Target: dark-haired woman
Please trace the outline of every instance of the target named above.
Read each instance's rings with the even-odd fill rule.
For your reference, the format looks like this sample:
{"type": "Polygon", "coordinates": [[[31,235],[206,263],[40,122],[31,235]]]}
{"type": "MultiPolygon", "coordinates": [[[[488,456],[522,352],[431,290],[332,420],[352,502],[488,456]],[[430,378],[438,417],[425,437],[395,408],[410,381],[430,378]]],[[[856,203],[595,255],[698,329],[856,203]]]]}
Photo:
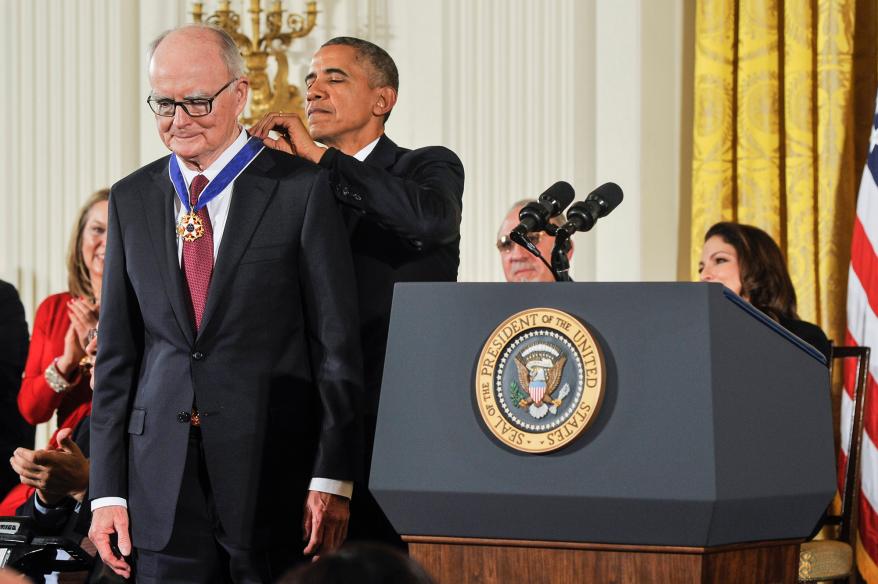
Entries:
{"type": "Polygon", "coordinates": [[[729,222],[721,222],[712,226],[706,233],[699,268],[700,280],[707,282],[720,282],[796,335],[817,349],[829,359],[830,344],[822,330],[817,326],[799,319],[796,307],[796,294],[782,252],[772,238],[766,232],[753,226],[729,222]]]}

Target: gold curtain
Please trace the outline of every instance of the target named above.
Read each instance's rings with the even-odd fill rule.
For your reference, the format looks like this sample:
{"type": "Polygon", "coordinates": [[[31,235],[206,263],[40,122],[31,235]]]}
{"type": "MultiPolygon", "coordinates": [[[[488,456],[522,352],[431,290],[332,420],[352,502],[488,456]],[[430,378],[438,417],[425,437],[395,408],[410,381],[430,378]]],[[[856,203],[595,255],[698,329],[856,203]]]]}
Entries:
{"type": "Polygon", "coordinates": [[[785,253],[798,297],[799,315],[804,319],[819,324],[836,343],[844,340],[847,273],[856,194],[866,156],[876,89],[876,20],[878,0],[698,0],[696,12],[693,135],[691,265],[694,279],[704,233],[716,221],[730,220],[759,226],[773,236],[785,253]]]}

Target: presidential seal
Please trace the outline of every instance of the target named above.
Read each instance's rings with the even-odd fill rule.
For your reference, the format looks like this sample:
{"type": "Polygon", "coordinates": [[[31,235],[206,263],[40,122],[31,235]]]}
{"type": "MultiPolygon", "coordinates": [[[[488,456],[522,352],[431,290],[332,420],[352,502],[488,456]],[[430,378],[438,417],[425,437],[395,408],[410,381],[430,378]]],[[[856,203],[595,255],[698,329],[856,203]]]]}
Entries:
{"type": "Polygon", "coordinates": [[[544,453],[554,451],[571,443],[592,423],[598,411],[604,394],[605,374],[603,354],[588,329],[573,316],[555,309],[536,308],[517,313],[499,325],[487,340],[478,361],[475,387],[477,407],[487,427],[499,441],[516,450],[532,453],[544,453]]]}

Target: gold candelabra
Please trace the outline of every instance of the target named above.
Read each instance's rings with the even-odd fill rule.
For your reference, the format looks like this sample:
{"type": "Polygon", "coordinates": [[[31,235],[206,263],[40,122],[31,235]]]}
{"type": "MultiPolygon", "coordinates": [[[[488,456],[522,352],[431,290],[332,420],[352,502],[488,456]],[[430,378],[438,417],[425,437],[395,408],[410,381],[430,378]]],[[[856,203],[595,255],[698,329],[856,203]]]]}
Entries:
{"type": "MultiPolygon", "coordinates": [[[[230,8],[231,0],[220,0],[218,9],[206,19],[207,23],[217,26],[229,33],[238,46],[244,60],[246,73],[250,83],[251,95],[248,111],[241,117],[245,126],[254,123],[271,111],[297,112],[302,117],[304,113],[302,96],[298,88],[288,81],[289,64],[287,58],[287,52],[293,40],[308,35],[315,27],[317,12],[315,1],[307,1],[305,15],[290,13],[286,19],[287,32],[283,32],[284,16],[281,0],[273,0],[270,7],[266,12],[265,23],[266,33],[260,36],[261,10],[260,0],[250,0],[249,12],[251,25],[249,37],[240,30],[241,16],[230,8]],[[269,57],[275,58],[276,68],[274,79],[270,81],[268,73],[269,57]]],[[[194,1],[192,13],[194,23],[204,22],[203,1],[194,1]]]]}

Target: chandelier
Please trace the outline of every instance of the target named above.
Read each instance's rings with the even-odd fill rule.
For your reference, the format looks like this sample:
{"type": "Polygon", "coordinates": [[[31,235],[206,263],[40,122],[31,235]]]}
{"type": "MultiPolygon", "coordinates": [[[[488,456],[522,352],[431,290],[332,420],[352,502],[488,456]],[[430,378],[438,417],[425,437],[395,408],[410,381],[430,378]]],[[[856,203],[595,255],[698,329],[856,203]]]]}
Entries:
{"type": "Polygon", "coordinates": [[[261,15],[263,11],[258,0],[250,0],[250,37],[241,31],[241,16],[230,8],[231,0],[220,0],[218,9],[205,19],[202,1],[194,1],[192,12],[193,21],[197,23],[205,22],[223,29],[233,38],[242,55],[251,91],[250,103],[241,120],[244,125],[252,125],[270,111],[294,112],[303,117],[304,112],[302,96],[298,88],[288,81],[289,68],[287,52],[294,39],[307,36],[315,27],[317,12],[315,1],[307,1],[305,15],[290,13],[285,18],[281,0],[273,0],[265,16],[265,34],[261,34],[261,15]],[[273,59],[276,66],[274,79],[270,80],[268,72],[269,59],[273,59]],[[285,23],[287,31],[283,31],[285,23]]]}

